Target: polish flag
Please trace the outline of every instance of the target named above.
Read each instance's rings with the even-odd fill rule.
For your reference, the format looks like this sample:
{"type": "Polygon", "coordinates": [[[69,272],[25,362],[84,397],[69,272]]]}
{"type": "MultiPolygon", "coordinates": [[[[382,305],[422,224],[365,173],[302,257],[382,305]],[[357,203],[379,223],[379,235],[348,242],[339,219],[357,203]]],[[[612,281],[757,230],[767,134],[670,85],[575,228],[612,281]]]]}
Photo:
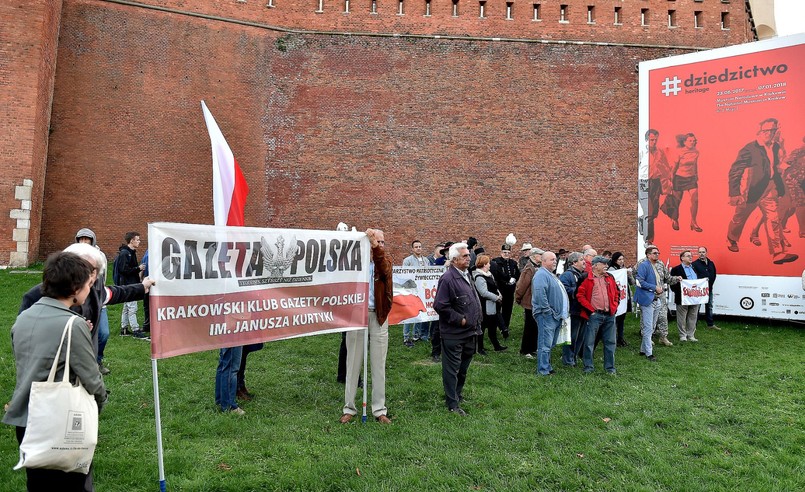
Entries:
{"type": "Polygon", "coordinates": [[[249,189],[241,170],[234,157],[232,152],[216,122],[205,103],[201,101],[204,117],[211,141],[213,166],[214,225],[244,226],[244,215],[245,204],[249,189]]]}

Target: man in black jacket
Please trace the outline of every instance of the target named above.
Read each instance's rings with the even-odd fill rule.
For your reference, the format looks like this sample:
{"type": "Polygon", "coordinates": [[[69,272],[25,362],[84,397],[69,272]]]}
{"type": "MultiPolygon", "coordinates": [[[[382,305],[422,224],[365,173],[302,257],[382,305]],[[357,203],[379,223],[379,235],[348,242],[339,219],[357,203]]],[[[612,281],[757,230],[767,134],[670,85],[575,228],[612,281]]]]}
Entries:
{"type": "Polygon", "coordinates": [[[713,310],[713,286],[717,276],[716,267],[713,261],[707,255],[707,248],[701,245],[698,249],[698,254],[699,258],[693,262],[693,266],[696,271],[699,278],[708,277],[709,295],[708,301],[705,307],[705,318],[708,328],[716,330],[721,330],[718,326],[714,325],[713,310]]]}
{"type": "MultiPolygon", "coordinates": [[[[138,263],[137,259],[136,250],[140,244],[140,234],[137,232],[127,232],[124,238],[125,244],[121,245],[116,259],[114,265],[114,284],[119,286],[136,284],[140,282],[139,276],[140,272],[144,270],[145,266],[138,263]]],[[[132,336],[139,338],[148,339],[147,335],[143,334],[138,323],[137,315],[138,301],[126,301],[123,306],[121,320],[120,335],[123,336],[127,334],[129,329],[132,336]]]]}
{"type": "Polygon", "coordinates": [[[475,351],[476,336],[481,334],[482,310],[477,292],[469,277],[468,269],[470,260],[470,253],[465,243],[456,243],[450,247],[448,255],[451,265],[439,280],[434,304],[434,308],[439,315],[439,326],[442,343],[442,374],[446,403],[449,410],[461,416],[466,416],[465,412],[459,405],[463,398],[463,389],[468,369],[475,351]]]}
{"type": "Polygon", "coordinates": [[[492,260],[490,270],[497,284],[503,298],[501,308],[504,323],[501,328],[504,338],[508,338],[509,329],[514,299],[514,295],[516,283],[520,276],[520,270],[516,261],[510,258],[511,254],[511,246],[507,244],[503,244],[501,248],[501,255],[492,260]]]}

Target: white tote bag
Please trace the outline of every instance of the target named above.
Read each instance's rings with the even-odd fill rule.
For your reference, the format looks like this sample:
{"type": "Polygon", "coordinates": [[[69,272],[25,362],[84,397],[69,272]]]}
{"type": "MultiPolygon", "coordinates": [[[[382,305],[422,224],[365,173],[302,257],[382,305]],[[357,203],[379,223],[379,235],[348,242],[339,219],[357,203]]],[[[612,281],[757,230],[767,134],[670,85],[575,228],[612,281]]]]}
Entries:
{"type": "Polygon", "coordinates": [[[27,468],[42,468],[87,474],[94,455],[98,433],[98,408],[93,395],[89,394],[79,381],[73,387],[69,380],[70,354],[73,322],[76,316],[72,316],[67,322],[47,380],[43,382],[33,382],[31,387],[26,430],[20,449],[20,459],[14,469],[27,468]],[[67,334],[67,349],[64,373],[61,382],[54,382],[61,351],[67,334]]]}

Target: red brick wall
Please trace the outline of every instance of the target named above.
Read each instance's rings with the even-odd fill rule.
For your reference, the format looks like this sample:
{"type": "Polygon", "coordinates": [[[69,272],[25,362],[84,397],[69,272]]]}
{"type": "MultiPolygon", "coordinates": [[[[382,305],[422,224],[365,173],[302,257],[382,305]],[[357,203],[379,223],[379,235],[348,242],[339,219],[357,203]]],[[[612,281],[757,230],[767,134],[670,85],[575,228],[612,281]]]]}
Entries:
{"type": "Polygon", "coordinates": [[[45,2],[33,0],[0,3],[0,76],[0,133],[3,137],[3,147],[0,153],[0,209],[0,264],[8,264],[11,252],[17,251],[17,243],[11,239],[18,220],[10,218],[9,211],[20,208],[20,201],[15,198],[15,188],[23,184],[23,179],[31,179],[33,183],[31,222],[28,248],[33,259],[38,256],[42,195],[44,184],[51,100],[62,2],[58,0],[45,2]]]}
{"type": "Polygon", "coordinates": [[[637,107],[636,62],[683,52],[668,49],[282,34],[263,29],[95,1],[71,1],[64,4],[52,120],[42,238],[42,256],[69,243],[78,227],[95,228],[102,248],[112,255],[128,229],[146,233],[148,221],[212,223],[210,146],[198,101],[205,98],[244,171],[252,191],[246,209],[247,225],[333,229],[340,220],[359,227],[381,226],[398,263],[408,254],[408,242],[416,236],[429,248],[437,241],[474,235],[493,252],[509,232],[542,247],[576,249],[586,241],[602,249],[623,250],[634,259],[637,107]]]}

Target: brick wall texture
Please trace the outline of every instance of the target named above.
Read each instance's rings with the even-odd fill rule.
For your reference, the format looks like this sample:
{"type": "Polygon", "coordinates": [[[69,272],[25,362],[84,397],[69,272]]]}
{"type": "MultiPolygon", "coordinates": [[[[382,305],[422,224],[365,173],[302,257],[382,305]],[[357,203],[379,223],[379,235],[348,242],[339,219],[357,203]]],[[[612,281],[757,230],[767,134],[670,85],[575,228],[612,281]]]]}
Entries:
{"type": "Polygon", "coordinates": [[[245,220],[249,226],[333,229],[340,220],[361,229],[375,225],[386,230],[387,246],[400,264],[413,237],[422,240],[428,250],[437,241],[474,236],[495,253],[508,232],[544,248],[578,249],[586,241],[601,249],[621,250],[636,258],[637,62],[701,49],[752,40],[742,2],[551,0],[515,3],[513,20],[505,20],[506,1],[488,0],[485,19],[478,19],[478,2],[459,1],[459,18],[452,18],[450,0],[431,0],[432,17],[423,17],[425,1],[404,0],[404,16],[397,15],[398,2],[378,0],[378,15],[369,14],[371,0],[351,1],[350,14],[343,14],[344,3],[325,0],[320,14],[317,1],[263,0],[143,2],[172,12],[114,1],[64,0],[61,12],[49,139],[45,143],[48,164],[42,205],[39,259],[71,242],[79,227],[92,227],[111,259],[127,230],[139,230],[145,238],[148,221],[212,223],[210,145],[199,103],[205,100],[233,150],[251,188],[245,220]],[[486,39],[434,39],[432,35],[521,39],[515,42],[486,39]],[[568,4],[569,24],[558,23],[559,4],[568,4]],[[678,27],[667,28],[667,10],[676,7],[678,27]],[[651,9],[649,27],[640,27],[640,7],[651,9]],[[692,28],[693,10],[702,10],[703,28],[692,28]],[[612,25],[614,6],[622,6],[622,26],[612,25]],[[721,11],[730,12],[730,30],[720,29],[721,11]],[[586,23],[587,5],[595,5],[596,24],[586,23]],[[542,40],[598,41],[608,44],[536,42],[542,40]],[[533,4],[540,3],[542,21],[533,21],[533,4]],[[330,33],[282,32],[266,26],[330,33]],[[348,36],[346,32],[402,35],[348,36]]]}
{"type": "Polygon", "coordinates": [[[0,265],[9,264],[10,253],[23,249],[33,252],[39,251],[41,207],[45,176],[48,135],[62,1],[58,0],[43,2],[28,0],[0,3],[0,95],[0,132],[3,142],[0,152],[0,248],[0,265]],[[20,209],[20,201],[15,199],[15,188],[23,184],[24,179],[33,180],[31,219],[28,244],[20,246],[13,239],[13,231],[19,222],[10,217],[10,210],[20,209]]]}

